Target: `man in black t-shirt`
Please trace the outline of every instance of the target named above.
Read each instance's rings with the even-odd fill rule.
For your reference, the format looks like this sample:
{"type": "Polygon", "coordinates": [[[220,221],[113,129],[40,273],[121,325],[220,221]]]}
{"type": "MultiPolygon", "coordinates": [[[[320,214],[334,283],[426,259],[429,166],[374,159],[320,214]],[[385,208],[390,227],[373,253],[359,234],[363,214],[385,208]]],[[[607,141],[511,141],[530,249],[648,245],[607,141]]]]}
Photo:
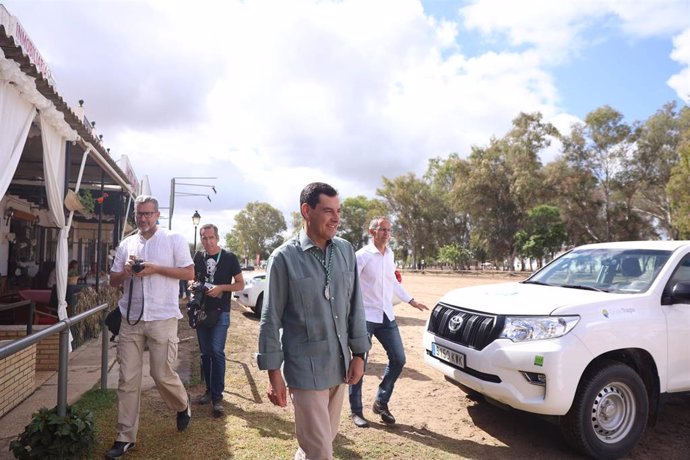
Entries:
{"type": "Polygon", "coordinates": [[[204,248],[204,252],[197,252],[194,257],[195,273],[195,281],[206,284],[207,290],[205,294],[204,306],[207,310],[216,308],[221,310],[217,323],[210,327],[198,326],[197,334],[202,360],[202,369],[206,386],[206,393],[195,401],[200,404],[213,403],[213,416],[218,417],[223,416],[224,410],[222,402],[222,396],[224,388],[225,368],[225,346],[230,319],[230,306],[233,291],[238,291],[244,289],[244,282],[242,272],[237,257],[232,253],[224,250],[218,245],[219,239],[217,226],[210,224],[206,224],[200,227],[200,239],[204,248]]]}

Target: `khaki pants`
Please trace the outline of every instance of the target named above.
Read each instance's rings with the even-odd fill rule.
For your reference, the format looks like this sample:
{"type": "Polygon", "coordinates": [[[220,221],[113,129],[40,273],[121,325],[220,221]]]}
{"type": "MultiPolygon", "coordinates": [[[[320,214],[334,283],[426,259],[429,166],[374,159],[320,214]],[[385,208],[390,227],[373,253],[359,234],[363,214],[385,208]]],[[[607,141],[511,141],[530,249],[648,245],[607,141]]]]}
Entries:
{"type": "Polygon", "coordinates": [[[295,412],[295,432],[300,447],[295,455],[295,460],[329,460],[333,458],[333,449],[332,444],[338,432],[340,418],[346,386],[342,384],[323,390],[311,390],[289,389],[295,412]]]}
{"type": "Polygon", "coordinates": [[[176,359],[179,339],[177,333],[178,320],[174,318],[154,321],[142,321],[131,327],[123,317],[119,335],[117,358],[119,365],[118,400],[118,417],[116,441],[136,442],[139,420],[140,398],[142,375],[144,344],[148,344],[150,367],[150,373],[163,400],[169,408],[177,412],[184,410],[188,404],[188,394],[178,374],[173,370],[172,365],[176,359]]]}

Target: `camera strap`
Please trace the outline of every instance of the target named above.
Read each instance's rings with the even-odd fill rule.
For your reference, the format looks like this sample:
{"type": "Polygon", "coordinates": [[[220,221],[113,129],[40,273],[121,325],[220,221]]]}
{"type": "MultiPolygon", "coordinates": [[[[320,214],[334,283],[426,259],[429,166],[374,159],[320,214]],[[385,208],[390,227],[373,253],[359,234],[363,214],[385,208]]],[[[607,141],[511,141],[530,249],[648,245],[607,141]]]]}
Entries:
{"type": "Polygon", "coordinates": [[[143,283],[143,278],[141,283],[142,289],[142,302],[140,314],[136,321],[133,324],[130,320],[131,303],[132,299],[133,288],[134,276],[130,276],[130,280],[127,310],[126,318],[127,322],[130,326],[133,326],[139,323],[139,322],[143,316],[144,306],[143,283]]]}

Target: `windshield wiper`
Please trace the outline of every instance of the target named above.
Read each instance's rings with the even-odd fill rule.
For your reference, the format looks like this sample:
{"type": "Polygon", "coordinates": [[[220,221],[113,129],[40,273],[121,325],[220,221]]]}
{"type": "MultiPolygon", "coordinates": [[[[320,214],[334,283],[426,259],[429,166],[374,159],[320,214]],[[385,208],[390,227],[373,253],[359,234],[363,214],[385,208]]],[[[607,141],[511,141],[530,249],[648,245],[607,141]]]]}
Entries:
{"type": "Polygon", "coordinates": [[[554,285],[547,283],[539,281],[529,280],[526,280],[521,282],[521,283],[526,284],[533,284],[545,286],[554,286],[554,285]]]}
{"type": "Polygon", "coordinates": [[[592,286],[584,285],[569,285],[565,284],[567,285],[560,285],[560,287],[576,289],[588,290],[600,292],[609,292],[608,290],[597,288],[592,286]]]}

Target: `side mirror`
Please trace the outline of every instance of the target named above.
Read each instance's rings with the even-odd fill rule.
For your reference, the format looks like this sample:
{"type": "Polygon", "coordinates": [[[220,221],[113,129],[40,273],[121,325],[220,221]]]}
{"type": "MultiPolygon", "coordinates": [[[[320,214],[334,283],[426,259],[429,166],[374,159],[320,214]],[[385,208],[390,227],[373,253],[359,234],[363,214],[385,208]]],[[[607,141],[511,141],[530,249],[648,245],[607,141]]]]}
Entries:
{"type": "Polygon", "coordinates": [[[678,282],[673,286],[672,291],[672,303],[690,303],[690,282],[678,282]]]}

